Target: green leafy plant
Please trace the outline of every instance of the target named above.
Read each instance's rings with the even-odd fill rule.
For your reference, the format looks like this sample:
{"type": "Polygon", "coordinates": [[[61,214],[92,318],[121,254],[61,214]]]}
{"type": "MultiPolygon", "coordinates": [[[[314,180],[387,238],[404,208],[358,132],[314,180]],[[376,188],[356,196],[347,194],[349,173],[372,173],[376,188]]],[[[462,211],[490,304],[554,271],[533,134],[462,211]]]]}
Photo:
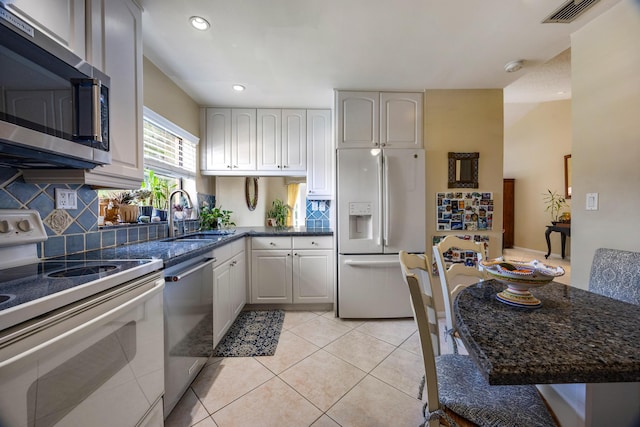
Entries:
{"type": "Polygon", "coordinates": [[[550,213],[552,223],[553,222],[557,222],[560,214],[561,209],[569,207],[565,198],[557,193],[556,191],[552,191],[548,189],[547,193],[543,193],[543,200],[546,206],[545,211],[550,213]]]}
{"type": "Polygon", "coordinates": [[[160,178],[155,174],[153,170],[148,170],[148,177],[142,185],[142,189],[147,189],[151,191],[150,201],[153,207],[157,209],[168,209],[168,198],[172,189],[175,187],[175,184],[170,184],[168,180],[160,178]]]}
{"type": "Polygon", "coordinates": [[[125,190],[123,191],[110,193],[109,197],[112,202],[116,205],[124,205],[133,204],[135,201],[135,193],[132,191],[125,190]]]}
{"type": "Polygon", "coordinates": [[[223,209],[220,207],[211,208],[207,206],[203,206],[200,210],[200,230],[207,230],[221,228],[226,228],[237,225],[231,219],[231,214],[233,211],[223,209]]]}
{"type": "Polygon", "coordinates": [[[139,188],[141,189],[134,190],[135,200],[140,206],[147,206],[151,205],[151,198],[152,194],[151,190],[144,188],[139,188]]]}
{"type": "Polygon", "coordinates": [[[266,213],[267,219],[272,218],[275,220],[275,227],[286,227],[287,223],[287,220],[291,207],[279,199],[275,199],[272,203],[271,209],[266,213]]]}

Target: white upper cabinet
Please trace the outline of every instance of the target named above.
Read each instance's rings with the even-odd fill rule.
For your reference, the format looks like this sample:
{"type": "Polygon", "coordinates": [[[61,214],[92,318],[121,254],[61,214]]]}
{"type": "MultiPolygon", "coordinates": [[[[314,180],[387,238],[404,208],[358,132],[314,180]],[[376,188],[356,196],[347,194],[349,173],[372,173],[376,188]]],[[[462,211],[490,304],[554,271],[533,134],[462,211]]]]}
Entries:
{"type": "Polygon", "coordinates": [[[281,143],[282,113],[280,109],[257,109],[257,170],[265,170],[276,171],[282,168],[281,155],[282,157],[281,143]]]}
{"type": "Polygon", "coordinates": [[[337,148],[364,148],[375,147],[398,148],[422,148],[423,106],[423,94],[419,92],[402,93],[398,92],[372,92],[336,91],[336,106],[337,148]]]}
{"type": "Polygon", "coordinates": [[[338,91],[336,98],[337,148],[366,148],[379,146],[379,92],[362,92],[338,91]]]}
{"type": "Polygon", "coordinates": [[[380,96],[381,117],[380,124],[380,144],[382,147],[401,148],[422,148],[423,144],[422,130],[423,128],[423,93],[398,93],[392,92],[386,93],[382,92],[380,96]]]}
{"type": "Polygon", "coordinates": [[[232,143],[231,147],[232,153],[232,170],[252,171],[256,170],[257,161],[256,158],[256,109],[232,109],[232,143]]]}
{"type": "Polygon", "coordinates": [[[14,0],[5,5],[8,9],[68,49],[81,58],[86,58],[85,45],[85,0],[14,0]]]}
{"type": "Polygon", "coordinates": [[[307,112],[303,109],[282,109],[282,122],[281,161],[283,172],[287,173],[294,172],[305,172],[307,167],[307,157],[306,152],[307,148],[306,133],[306,118],[307,112]]]}
{"type": "Polygon", "coordinates": [[[144,167],[143,156],[143,89],[141,9],[131,0],[91,0],[92,7],[91,11],[92,33],[90,62],[111,77],[110,96],[110,149],[112,156],[112,164],[92,169],[86,183],[122,188],[138,188],[143,180],[144,167]]]}
{"type": "Polygon", "coordinates": [[[306,110],[276,109],[258,109],[257,116],[257,127],[258,131],[257,144],[258,161],[257,170],[264,171],[276,171],[284,175],[294,172],[304,172],[306,168],[306,110]]]}
{"type": "Polygon", "coordinates": [[[200,167],[202,171],[231,169],[231,109],[225,108],[208,108],[202,109],[203,115],[204,132],[206,143],[200,144],[201,150],[201,165],[200,167]]]}
{"type": "Polygon", "coordinates": [[[228,108],[203,108],[202,117],[204,140],[201,144],[201,173],[205,175],[223,175],[300,176],[305,175],[307,168],[307,109],[250,109],[228,108]]]}
{"type": "Polygon", "coordinates": [[[331,110],[307,110],[307,135],[306,139],[307,143],[307,198],[324,200],[333,199],[334,175],[334,154],[332,142],[332,135],[331,110]]]}
{"type": "Polygon", "coordinates": [[[248,172],[255,172],[257,163],[256,138],[256,109],[203,108],[203,132],[205,139],[201,145],[201,173],[207,175],[244,175],[248,172]]]}

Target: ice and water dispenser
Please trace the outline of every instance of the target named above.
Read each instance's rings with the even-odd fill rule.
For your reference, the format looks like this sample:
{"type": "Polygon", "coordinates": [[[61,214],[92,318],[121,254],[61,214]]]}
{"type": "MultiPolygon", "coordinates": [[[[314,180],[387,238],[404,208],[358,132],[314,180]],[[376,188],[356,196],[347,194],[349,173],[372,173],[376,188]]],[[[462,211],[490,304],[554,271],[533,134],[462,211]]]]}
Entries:
{"type": "Polygon", "coordinates": [[[372,215],[373,203],[369,202],[349,202],[349,239],[372,239],[373,226],[372,228],[373,220],[372,215]]]}

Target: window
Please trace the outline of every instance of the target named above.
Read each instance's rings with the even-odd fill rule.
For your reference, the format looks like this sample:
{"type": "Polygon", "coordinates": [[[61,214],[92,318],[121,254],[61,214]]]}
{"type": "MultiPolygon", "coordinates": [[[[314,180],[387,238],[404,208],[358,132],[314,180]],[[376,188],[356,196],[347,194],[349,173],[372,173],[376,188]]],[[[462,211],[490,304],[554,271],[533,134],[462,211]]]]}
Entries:
{"type": "MultiPolygon", "coordinates": [[[[144,142],[144,163],[146,171],[153,170],[156,176],[168,182],[171,189],[183,189],[189,193],[193,205],[197,205],[197,197],[195,185],[198,138],[144,106],[143,134],[144,142]]],[[[184,205],[185,201],[182,196],[179,202],[177,198],[172,203],[184,205]]],[[[145,179],[149,173],[145,172],[145,179]]]]}

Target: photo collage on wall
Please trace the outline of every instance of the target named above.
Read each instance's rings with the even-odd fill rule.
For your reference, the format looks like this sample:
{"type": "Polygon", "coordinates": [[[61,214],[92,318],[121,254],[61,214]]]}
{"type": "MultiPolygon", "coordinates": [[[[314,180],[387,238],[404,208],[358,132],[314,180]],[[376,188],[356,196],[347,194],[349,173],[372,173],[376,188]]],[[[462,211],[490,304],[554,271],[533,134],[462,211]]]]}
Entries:
{"type": "Polygon", "coordinates": [[[437,220],[436,231],[453,231],[460,230],[464,231],[487,230],[491,230],[493,217],[494,205],[492,192],[437,192],[436,197],[437,220]]]}
{"type": "MultiPolygon", "coordinates": [[[[477,267],[478,261],[476,253],[472,251],[460,250],[456,248],[452,248],[444,254],[444,262],[447,270],[452,263],[463,263],[468,266],[477,267]]],[[[484,259],[488,258],[489,236],[487,235],[456,235],[456,237],[466,240],[473,240],[476,242],[484,242],[484,259]]],[[[433,246],[436,245],[448,235],[433,235],[433,246]]],[[[436,262],[434,257],[432,264],[432,272],[434,276],[438,276],[438,271],[436,262]]]]}

